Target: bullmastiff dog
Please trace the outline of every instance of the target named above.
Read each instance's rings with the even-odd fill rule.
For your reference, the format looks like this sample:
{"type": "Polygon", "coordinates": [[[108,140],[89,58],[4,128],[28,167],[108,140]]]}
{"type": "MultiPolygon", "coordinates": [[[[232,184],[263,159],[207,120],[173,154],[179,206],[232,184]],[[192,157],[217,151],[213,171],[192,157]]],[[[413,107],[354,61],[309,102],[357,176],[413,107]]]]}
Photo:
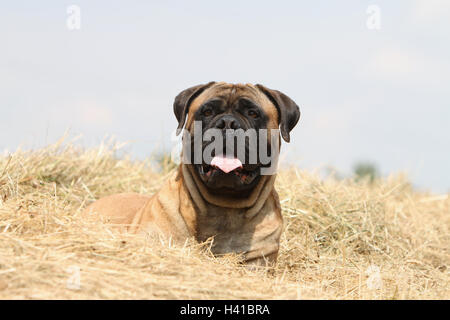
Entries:
{"type": "MultiPolygon", "coordinates": [[[[250,149],[246,138],[243,154],[237,155],[236,150],[229,150],[224,147],[222,154],[215,149],[211,153],[211,159],[202,159],[193,162],[196,136],[194,127],[200,124],[202,134],[209,129],[214,129],[227,134],[230,130],[253,131],[259,132],[265,130],[267,135],[276,133],[277,148],[274,153],[278,155],[281,142],[280,135],[288,143],[290,139],[290,132],[300,119],[300,110],[296,103],[280,91],[269,89],[262,85],[240,84],[232,84],[221,82],[211,82],[206,84],[194,86],[179,93],[174,102],[173,109],[178,122],[177,133],[184,132],[183,141],[182,161],[178,168],[158,192],[152,196],[129,193],[108,196],[96,201],[85,209],[85,214],[100,214],[112,223],[125,226],[127,232],[168,237],[175,241],[183,242],[188,238],[193,237],[200,242],[213,238],[211,250],[214,254],[237,253],[242,254],[247,264],[266,265],[276,262],[283,223],[279,199],[274,184],[276,173],[262,174],[272,163],[262,163],[259,156],[252,164],[248,160],[250,149]]],[[[265,133],[257,137],[256,150],[260,150],[263,145],[266,150],[272,150],[273,139],[264,139],[265,133]]],[[[200,141],[200,151],[205,151],[209,144],[208,141],[200,141]]]]}

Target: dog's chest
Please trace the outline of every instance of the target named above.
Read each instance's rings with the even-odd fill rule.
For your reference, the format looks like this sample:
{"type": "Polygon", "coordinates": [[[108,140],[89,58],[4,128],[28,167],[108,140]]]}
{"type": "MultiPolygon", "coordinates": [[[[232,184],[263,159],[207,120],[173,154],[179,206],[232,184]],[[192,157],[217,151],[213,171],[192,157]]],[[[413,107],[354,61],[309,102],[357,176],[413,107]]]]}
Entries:
{"type": "Polygon", "coordinates": [[[197,224],[197,240],[202,242],[213,237],[213,243],[211,249],[214,254],[221,254],[234,252],[238,253],[249,252],[256,246],[266,245],[270,243],[261,243],[263,242],[272,242],[276,243],[278,239],[273,238],[266,236],[274,231],[271,231],[279,227],[278,221],[269,214],[262,215],[256,219],[248,220],[244,214],[246,209],[236,209],[216,207],[212,205],[208,207],[208,214],[198,217],[197,224]]]}

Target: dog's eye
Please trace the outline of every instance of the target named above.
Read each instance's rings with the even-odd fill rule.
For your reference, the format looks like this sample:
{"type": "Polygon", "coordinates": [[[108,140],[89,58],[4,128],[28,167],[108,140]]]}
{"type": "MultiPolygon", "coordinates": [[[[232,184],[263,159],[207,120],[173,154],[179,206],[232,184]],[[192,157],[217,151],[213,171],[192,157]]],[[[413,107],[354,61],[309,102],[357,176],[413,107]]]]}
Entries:
{"type": "Polygon", "coordinates": [[[252,117],[253,118],[258,118],[259,116],[258,112],[257,112],[254,110],[249,110],[248,112],[248,116],[252,117]]]}
{"type": "Polygon", "coordinates": [[[206,109],[204,110],[203,110],[202,114],[207,117],[211,116],[213,113],[211,109],[206,109]]]}

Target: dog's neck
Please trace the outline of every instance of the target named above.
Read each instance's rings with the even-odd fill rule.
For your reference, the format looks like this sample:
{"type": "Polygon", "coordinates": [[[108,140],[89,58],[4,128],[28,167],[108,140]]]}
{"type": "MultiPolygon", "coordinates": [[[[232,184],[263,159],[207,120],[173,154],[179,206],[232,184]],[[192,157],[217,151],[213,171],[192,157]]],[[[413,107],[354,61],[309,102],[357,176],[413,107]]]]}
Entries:
{"type": "Polygon", "coordinates": [[[237,211],[243,211],[245,217],[249,219],[251,218],[260,211],[273,189],[276,175],[266,176],[262,176],[259,182],[247,198],[239,199],[231,198],[228,196],[220,196],[210,193],[194,172],[194,167],[186,164],[180,164],[180,174],[182,174],[190,194],[194,202],[199,209],[201,214],[207,214],[209,210],[217,206],[222,208],[241,209],[237,211]]]}
{"type": "Polygon", "coordinates": [[[191,209],[195,211],[195,219],[190,218],[185,214],[184,221],[192,221],[190,229],[191,234],[200,242],[212,239],[211,251],[215,254],[223,254],[232,252],[245,254],[246,261],[261,257],[269,257],[278,251],[280,234],[282,229],[282,221],[278,199],[274,187],[275,176],[263,176],[259,184],[249,198],[226,201],[201,192],[201,181],[196,181],[195,174],[189,169],[189,165],[181,164],[178,174],[183,176],[184,190],[185,194],[191,197],[193,203],[191,209]]]}

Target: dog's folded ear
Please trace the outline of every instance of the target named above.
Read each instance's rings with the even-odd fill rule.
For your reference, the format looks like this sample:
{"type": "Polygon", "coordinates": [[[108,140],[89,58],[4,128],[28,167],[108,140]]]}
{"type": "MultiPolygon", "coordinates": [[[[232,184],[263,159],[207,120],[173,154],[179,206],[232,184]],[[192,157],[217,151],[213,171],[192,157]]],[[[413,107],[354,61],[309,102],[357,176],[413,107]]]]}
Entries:
{"type": "Polygon", "coordinates": [[[290,98],[281,92],[276,90],[269,89],[264,86],[260,84],[257,84],[256,87],[263,92],[276,107],[277,108],[280,119],[279,121],[281,134],[283,138],[286,142],[290,142],[290,132],[296,125],[300,118],[300,110],[297,104],[290,98]]]}
{"type": "Polygon", "coordinates": [[[184,90],[177,95],[174,102],[173,107],[175,115],[178,121],[178,125],[176,133],[178,135],[180,134],[186,121],[186,117],[188,113],[190,105],[194,99],[198,96],[206,89],[215,83],[214,81],[205,84],[194,86],[184,90]]]}

